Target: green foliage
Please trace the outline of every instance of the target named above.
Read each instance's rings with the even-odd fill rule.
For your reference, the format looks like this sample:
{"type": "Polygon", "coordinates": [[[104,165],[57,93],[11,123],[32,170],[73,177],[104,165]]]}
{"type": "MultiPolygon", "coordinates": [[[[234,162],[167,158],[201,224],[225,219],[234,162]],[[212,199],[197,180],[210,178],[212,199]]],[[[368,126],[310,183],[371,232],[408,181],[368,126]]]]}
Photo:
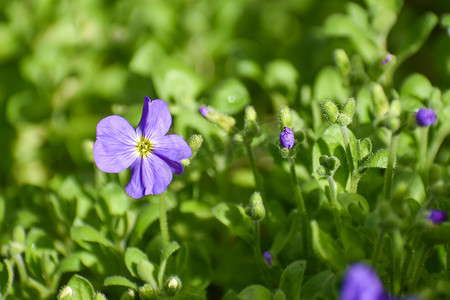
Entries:
{"type": "Polygon", "coordinates": [[[445,1],[366,0],[362,1],[277,1],[137,0],[42,1],[0,1],[0,183],[0,299],[216,299],[338,299],[343,274],[350,262],[365,261],[376,269],[390,294],[399,299],[413,294],[426,300],[449,298],[448,265],[449,223],[436,225],[427,220],[430,208],[450,212],[449,128],[450,116],[450,14],[450,4],[445,1]],[[160,233],[160,195],[151,195],[135,201],[124,192],[131,173],[105,174],[96,167],[93,152],[98,121],[111,114],[125,117],[134,128],[138,124],[144,96],[167,101],[172,117],[172,131],[188,140],[194,155],[183,162],[184,174],[174,176],[165,196],[170,241],[166,244],[160,233]],[[423,106],[436,110],[438,123],[428,128],[416,128],[415,111],[423,106]],[[285,125],[294,130],[296,139],[295,150],[280,155],[278,138],[285,125]],[[198,110],[208,106],[212,112],[204,119],[198,110]],[[249,214],[245,208],[253,193],[249,214]]]}

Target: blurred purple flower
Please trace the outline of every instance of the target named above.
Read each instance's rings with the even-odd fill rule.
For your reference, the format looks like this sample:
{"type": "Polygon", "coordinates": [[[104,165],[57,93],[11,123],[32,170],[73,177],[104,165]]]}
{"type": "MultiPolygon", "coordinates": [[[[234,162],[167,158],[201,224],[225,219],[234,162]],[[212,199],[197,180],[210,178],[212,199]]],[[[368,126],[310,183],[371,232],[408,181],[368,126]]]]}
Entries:
{"type": "Polygon", "coordinates": [[[429,108],[420,108],[416,113],[416,119],[419,126],[430,126],[436,123],[437,121],[437,116],[434,110],[433,110],[429,108]]]}
{"type": "Polygon", "coordinates": [[[273,264],[273,258],[270,252],[266,251],[265,251],[263,255],[264,257],[264,259],[269,266],[272,266],[273,264]]]}
{"type": "Polygon", "coordinates": [[[281,145],[285,148],[290,149],[294,146],[295,142],[295,136],[293,131],[288,127],[284,127],[284,131],[281,132],[279,140],[281,145]]]}
{"type": "Polygon", "coordinates": [[[438,210],[431,210],[429,215],[428,218],[428,219],[436,225],[441,223],[447,220],[447,215],[444,211],[438,210]]]}
{"type": "Polygon", "coordinates": [[[388,61],[391,61],[393,56],[392,55],[391,53],[388,53],[385,58],[382,62],[381,65],[383,66],[388,65],[386,64],[390,62],[388,61]]]}
{"type": "Polygon", "coordinates": [[[340,297],[340,300],[387,300],[391,299],[386,293],[383,285],[377,274],[375,272],[371,267],[363,263],[355,263],[348,267],[344,276],[340,297]]]}
{"type": "Polygon", "coordinates": [[[207,107],[200,107],[199,112],[200,112],[202,116],[206,118],[207,114],[208,116],[209,110],[207,107]]]}
{"type": "Polygon", "coordinates": [[[136,130],[122,117],[115,115],[109,116],[101,120],[97,126],[97,138],[93,149],[94,159],[97,166],[101,171],[109,173],[119,173],[130,167],[131,171],[131,178],[125,189],[130,196],[136,199],[151,194],[162,194],[173,179],[173,173],[178,175],[183,173],[182,159],[188,159],[192,154],[191,147],[177,134],[166,135],[172,123],[172,118],[166,102],[158,99],[152,101],[146,95],[141,119],[136,130]]]}

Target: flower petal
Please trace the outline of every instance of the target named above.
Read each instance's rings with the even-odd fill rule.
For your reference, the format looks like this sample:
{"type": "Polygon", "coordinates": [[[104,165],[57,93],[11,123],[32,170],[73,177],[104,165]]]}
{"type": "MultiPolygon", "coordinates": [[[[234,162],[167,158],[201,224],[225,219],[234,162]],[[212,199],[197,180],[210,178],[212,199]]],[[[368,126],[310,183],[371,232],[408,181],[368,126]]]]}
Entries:
{"type": "Polygon", "coordinates": [[[150,154],[149,156],[138,159],[131,165],[131,177],[130,181],[125,188],[126,192],[132,197],[136,199],[140,198],[146,195],[163,193],[172,180],[173,176],[172,171],[166,163],[156,155],[150,154]]]}
{"type": "Polygon", "coordinates": [[[147,97],[145,97],[145,100],[142,114],[141,119],[136,130],[137,133],[150,139],[157,137],[164,136],[169,130],[172,123],[172,118],[166,102],[164,100],[156,99],[152,101],[147,97]]]}
{"type": "Polygon", "coordinates": [[[162,159],[168,164],[171,169],[173,173],[179,175],[183,173],[183,167],[181,163],[181,159],[186,159],[192,156],[192,151],[190,147],[187,143],[181,136],[174,134],[158,138],[154,143],[153,153],[162,159]]]}
{"type": "Polygon", "coordinates": [[[101,171],[109,173],[119,173],[126,169],[139,157],[135,147],[138,137],[133,127],[124,118],[114,115],[105,118],[100,121],[97,126],[97,138],[93,150],[94,159],[97,166],[101,171]]]}

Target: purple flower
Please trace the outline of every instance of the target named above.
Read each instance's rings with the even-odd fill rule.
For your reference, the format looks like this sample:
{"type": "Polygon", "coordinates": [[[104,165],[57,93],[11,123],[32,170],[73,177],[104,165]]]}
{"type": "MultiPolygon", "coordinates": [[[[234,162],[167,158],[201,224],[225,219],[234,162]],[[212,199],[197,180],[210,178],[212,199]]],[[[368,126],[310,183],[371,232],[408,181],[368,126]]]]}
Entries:
{"type": "Polygon", "coordinates": [[[420,108],[416,113],[416,119],[419,126],[430,126],[436,123],[437,121],[437,116],[434,110],[427,108],[420,108]]]}
{"type": "Polygon", "coordinates": [[[199,111],[202,115],[202,116],[206,118],[207,114],[208,116],[209,110],[207,107],[200,107],[199,111]]]}
{"type": "Polygon", "coordinates": [[[340,297],[340,300],[388,300],[391,298],[386,293],[383,285],[377,274],[375,272],[371,267],[363,263],[355,263],[348,267],[344,276],[340,297]]]}
{"type": "Polygon", "coordinates": [[[382,62],[381,65],[384,66],[391,61],[392,57],[393,57],[391,53],[388,53],[385,58],[382,62]]]}
{"type": "Polygon", "coordinates": [[[295,142],[295,138],[294,133],[289,127],[284,127],[284,131],[281,131],[279,140],[283,148],[291,149],[294,146],[295,142]]]}
{"type": "Polygon", "coordinates": [[[267,251],[265,251],[263,255],[264,257],[264,259],[269,266],[272,266],[273,264],[273,259],[271,253],[267,251]]]}
{"type": "Polygon", "coordinates": [[[104,172],[111,173],[118,173],[130,167],[131,171],[131,178],[125,189],[130,196],[136,199],[151,194],[162,194],[173,179],[173,173],[178,175],[183,173],[182,159],[188,159],[192,154],[191,147],[177,134],[166,135],[172,123],[172,118],[166,102],[159,99],[151,101],[149,97],[145,97],[142,115],[136,130],[122,117],[115,115],[109,116],[101,120],[97,126],[97,138],[93,149],[94,159],[98,168],[104,172]]]}
{"type": "Polygon", "coordinates": [[[438,210],[431,210],[429,215],[428,218],[431,222],[436,225],[441,223],[447,220],[447,215],[444,211],[438,210]]]}

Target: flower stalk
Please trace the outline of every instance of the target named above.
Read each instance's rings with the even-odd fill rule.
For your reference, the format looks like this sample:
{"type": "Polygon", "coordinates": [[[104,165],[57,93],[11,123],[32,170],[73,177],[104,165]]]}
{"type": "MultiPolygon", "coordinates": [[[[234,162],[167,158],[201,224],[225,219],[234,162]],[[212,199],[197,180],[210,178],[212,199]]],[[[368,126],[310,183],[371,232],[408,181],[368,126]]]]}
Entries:
{"type": "Polygon", "coordinates": [[[162,238],[163,248],[169,241],[169,233],[167,220],[166,205],[166,201],[165,192],[161,194],[160,201],[160,219],[159,217],[160,225],[160,229],[162,238]]]}

